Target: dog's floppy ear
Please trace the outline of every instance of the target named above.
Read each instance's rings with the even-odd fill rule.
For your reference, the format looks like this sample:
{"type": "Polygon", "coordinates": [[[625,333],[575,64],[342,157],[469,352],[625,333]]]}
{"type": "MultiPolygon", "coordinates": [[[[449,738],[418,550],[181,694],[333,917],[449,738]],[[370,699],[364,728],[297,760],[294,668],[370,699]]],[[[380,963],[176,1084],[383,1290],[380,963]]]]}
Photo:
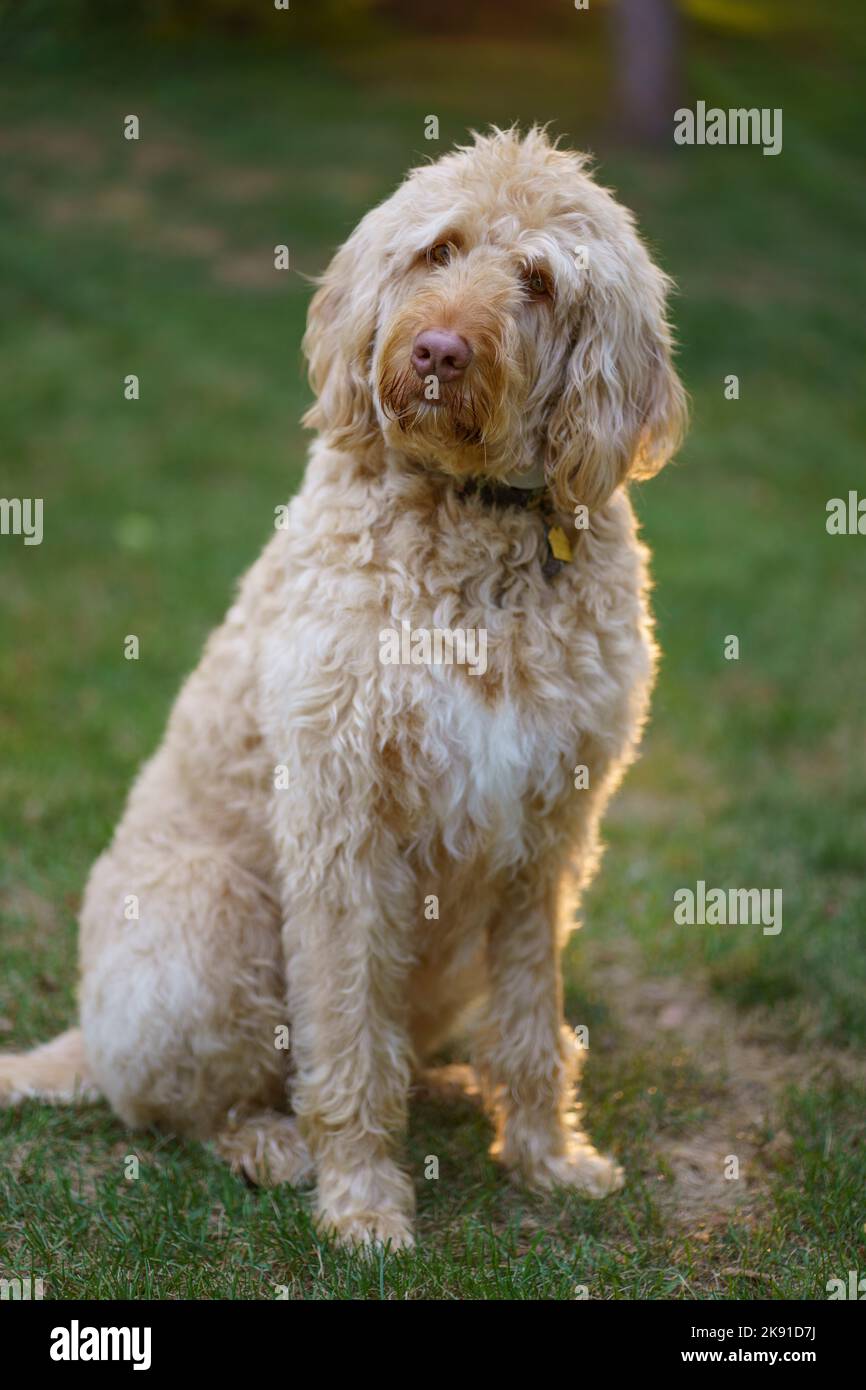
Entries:
{"type": "Polygon", "coordinates": [[[382,206],[368,213],[331,261],[310,304],[303,345],[311,384],[317,398],[302,418],[305,425],[323,433],[335,447],[364,447],[374,439],[377,427],[369,381],[370,362],[375,332],[383,249],[382,206]]]}
{"type": "Polygon", "coordinates": [[[554,498],[562,510],[570,511],[577,502],[591,509],[600,507],[627,477],[649,477],[659,470],[680,445],[686,422],[686,396],[672,363],[672,343],[664,306],[671,282],[651,261],[626,212],[617,208],[616,224],[610,224],[611,234],[593,241],[585,250],[584,289],[575,343],[567,365],[563,392],[549,423],[547,472],[554,498]]]}

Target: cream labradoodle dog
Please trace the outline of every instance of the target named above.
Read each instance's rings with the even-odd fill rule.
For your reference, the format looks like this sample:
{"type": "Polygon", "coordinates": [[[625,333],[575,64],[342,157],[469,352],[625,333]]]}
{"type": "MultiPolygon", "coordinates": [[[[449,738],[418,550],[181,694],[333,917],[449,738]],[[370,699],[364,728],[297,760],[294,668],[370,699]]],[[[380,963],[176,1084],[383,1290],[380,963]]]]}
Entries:
{"type": "Polygon", "coordinates": [[[621,1169],[594,1150],[575,1122],[576,1057],[563,1022],[559,958],[579,892],[597,865],[597,823],[641,736],[655,664],[646,562],[626,488],[631,479],[655,473],[677,446],[686,413],[664,310],[669,281],[652,263],[628,212],[590,178],[584,158],[551,146],[543,132],[496,131],[410,175],[392,197],[368,214],[335,257],[311,303],[305,345],[316,399],[306,420],[317,432],[303,484],[176,701],[162,745],[139,775],[114,838],[91,872],[81,912],[80,1027],[29,1055],[0,1058],[2,1098],[103,1094],[125,1122],[210,1138],[233,1166],[257,1178],[294,1183],[316,1174],[319,1226],[345,1243],[411,1243],[414,1194],[399,1154],[413,1069],[456,1032],[465,1033],[496,1127],[494,1154],[534,1188],[565,1186],[598,1198],[621,1185],[621,1169]]]}

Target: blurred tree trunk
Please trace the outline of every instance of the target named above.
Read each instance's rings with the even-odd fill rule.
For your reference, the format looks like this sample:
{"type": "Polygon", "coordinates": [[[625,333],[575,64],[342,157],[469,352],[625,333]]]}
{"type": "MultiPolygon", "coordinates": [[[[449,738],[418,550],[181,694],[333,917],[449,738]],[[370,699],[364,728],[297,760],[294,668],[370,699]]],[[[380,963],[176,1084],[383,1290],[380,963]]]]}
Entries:
{"type": "Polygon", "coordinates": [[[674,111],[680,103],[682,84],[679,17],[675,0],[614,0],[611,10],[617,90],[617,120],[622,135],[630,141],[661,144],[672,139],[674,111]]]}

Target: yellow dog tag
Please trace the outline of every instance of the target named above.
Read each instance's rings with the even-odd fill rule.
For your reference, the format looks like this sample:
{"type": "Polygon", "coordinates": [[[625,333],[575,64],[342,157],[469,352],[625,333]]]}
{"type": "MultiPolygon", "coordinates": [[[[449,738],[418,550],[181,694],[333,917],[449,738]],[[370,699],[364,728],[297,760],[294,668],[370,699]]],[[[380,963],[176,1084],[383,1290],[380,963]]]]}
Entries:
{"type": "Polygon", "coordinates": [[[548,542],[552,553],[555,558],[563,562],[570,562],[573,558],[572,547],[566,534],[561,527],[556,526],[550,528],[548,532],[548,542]]]}

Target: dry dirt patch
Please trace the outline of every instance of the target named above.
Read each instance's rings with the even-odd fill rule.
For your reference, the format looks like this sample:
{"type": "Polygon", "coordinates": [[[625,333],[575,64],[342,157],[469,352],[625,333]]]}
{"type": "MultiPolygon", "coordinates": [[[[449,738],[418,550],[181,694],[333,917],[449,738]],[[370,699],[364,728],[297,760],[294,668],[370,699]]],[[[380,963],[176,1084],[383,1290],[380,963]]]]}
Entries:
{"type": "Polygon", "coordinates": [[[777,1035],[769,1012],[741,1013],[713,994],[705,982],[689,976],[647,977],[629,946],[619,946],[593,967],[593,978],[606,995],[625,1039],[643,1052],[659,1037],[687,1056],[704,1076],[710,1096],[708,1117],[691,1135],[662,1138],[657,1151],[674,1176],[665,1204],[675,1222],[691,1227],[703,1221],[710,1225],[730,1215],[754,1216],[767,1200],[773,1168],[793,1151],[793,1139],[781,1125],[785,1089],[839,1076],[862,1077],[863,1064],[850,1054],[819,1046],[793,1047],[777,1035]],[[731,1156],[738,1160],[739,1179],[724,1176],[731,1156]]]}

